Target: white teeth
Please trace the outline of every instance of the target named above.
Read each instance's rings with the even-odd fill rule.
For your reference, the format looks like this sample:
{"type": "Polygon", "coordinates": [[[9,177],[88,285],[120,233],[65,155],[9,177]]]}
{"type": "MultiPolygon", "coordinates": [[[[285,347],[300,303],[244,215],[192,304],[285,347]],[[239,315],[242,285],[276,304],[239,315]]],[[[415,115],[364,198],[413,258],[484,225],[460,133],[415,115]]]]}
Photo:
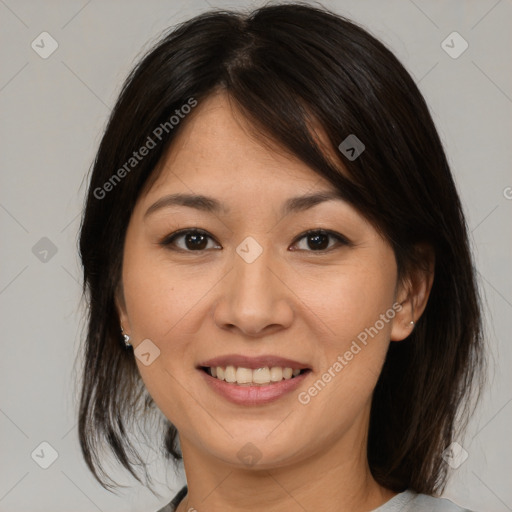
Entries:
{"type": "Polygon", "coordinates": [[[220,367],[210,367],[210,374],[214,377],[220,380],[224,380],[229,383],[235,383],[240,385],[261,384],[269,384],[273,382],[279,382],[283,380],[288,380],[299,375],[301,370],[288,367],[264,367],[256,369],[250,369],[242,367],[236,367],[229,364],[226,368],[220,367]]]}
{"type": "Polygon", "coordinates": [[[224,377],[226,382],[232,383],[236,381],[236,371],[234,366],[227,366],[225,370],[225,375],[224,377]]]}
{"type": "Polygon", "coordinates": [[[270,375],[270,371],[268,367],[266,367],[262,368],[256,369],[251,372],[252,374],[252,382],[259,384],[271,383],[270,375]]]}
{"type": "Polygon", "coordinates": [[[236,371],[236,382],[239,384],[251,383],[253,380],[252,371],[249,369],[241,367],[239,367],[236,371]]]}
{"type": "Polygon", "coordinates": [[[291,378],[292,378],[293,372],[292,368],[287,367],[283,369],[283,378],[287,380],[291,378]]]}
{"type": "Polygon", "coordinates": [[[273,382],[278,382],[282,380],[283,378],[283,372],[282,368],[278,367],[272,367],[270,370],[270,380],[273,382]]]}

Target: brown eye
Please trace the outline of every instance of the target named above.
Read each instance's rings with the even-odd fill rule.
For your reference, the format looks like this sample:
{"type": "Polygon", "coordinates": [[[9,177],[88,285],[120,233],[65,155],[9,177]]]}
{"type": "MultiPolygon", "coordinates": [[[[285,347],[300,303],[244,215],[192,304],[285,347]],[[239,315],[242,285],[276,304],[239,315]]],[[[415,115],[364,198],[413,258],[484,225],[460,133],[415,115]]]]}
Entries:
{"type": "Polygon", "coordinates": [[[172,249],[176,248],[176,249],[189,252],[196,251],[203,251],[208,248],[208,239],[213,240],[213,239],[209,234],[202,230],[192,229],[190,230],[182,230],[172,234],[164,239],[161,244],[172,249]],[[182,240],[181,246],[176,244],[177,240],[182,240]]]}
{"type": "MultiPolygon", "coordinates": [[[[200,229],[185,229],[173,233],[160,242],[161,245],[173,250],[180,250],[186,252],[204,252],[205,250],[214,248],[221,249],[221,245],[208,246],[209,240],[214,240],[212,236],[200,229]]],[[[305,247],[293,250],[299,250],[309,252],[323,252],[331,250],[335,245],[351,245],[351,242],[342,235],[335,232],[324,230],[311,230],[296,238],[295,244],[301,240],[306,239],[305,247]],[[329,243],[334,240],[333,244],[329,243]]]]}
{"type": "MultiPolygon", "coordinates": [[[[312,230],[300,236],[297,240],[299,241],[304,239],[306,240],[305,247],[299,248],[299,250],[305,250],[309,252],[320,252],[329,250],[333,247],[329,245],[329,239],[333,239],[341,245],[350,245],[350,242],[342,235],[335,232],[324,230],[312,230]]],[[[335,242],[333,246],[337,245],[335,242]]]]}

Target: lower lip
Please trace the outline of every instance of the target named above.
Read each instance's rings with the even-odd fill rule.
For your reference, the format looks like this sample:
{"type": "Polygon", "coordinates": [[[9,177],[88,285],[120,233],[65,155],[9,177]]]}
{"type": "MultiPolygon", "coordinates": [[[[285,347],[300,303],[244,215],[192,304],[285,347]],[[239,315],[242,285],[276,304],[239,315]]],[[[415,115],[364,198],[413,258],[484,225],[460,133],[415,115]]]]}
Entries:
{"type": "Polygon", "coordinates": [[[249,386],[245,385],[243,386],[227,382],[213,377],[203,370],[199,369],[199,371],[203,376],[210,387],[219,394],[231,402],[240,405],[259,405],[273,402],[286,394],[291,392],[301,385],[301,384],[311,371],[305,372],[293,378],[268,385],[249,386]]]}

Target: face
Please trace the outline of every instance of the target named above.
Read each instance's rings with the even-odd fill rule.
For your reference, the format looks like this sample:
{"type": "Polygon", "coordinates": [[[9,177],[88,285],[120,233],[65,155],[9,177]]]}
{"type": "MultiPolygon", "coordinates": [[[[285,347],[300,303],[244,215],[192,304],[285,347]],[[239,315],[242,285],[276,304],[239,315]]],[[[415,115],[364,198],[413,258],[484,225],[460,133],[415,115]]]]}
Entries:
{"type": "Polygon", "coordinates": [[[338,198],[317,202],[294,202],[295,208],[284,209],[290,199],[335,192],[331,184],[294,157],[261,145],[251,134],[248,124],[220,93],[199,104],[168,153],[157,181],[138,199],[128,227],[125,243],[122,278],[123,292],[118,304],[123,329],[130,334],[140,375],[157,406],[178,429],[182,448],[187,446],[232,465],[243,466],[251,454],[258,458],[258,467],[275,467],[299,461],[343,442],[353,449],[364,445],[371,397],[390,341],[406,337],[405,319],[393,250],[359,212],[338,198]],[[226,371],[225,379],[246,379],[248,374],[237,367],[270,369],[250,371],[249,378],[276,381],[268,384],[241,385],[218,380],[199,368],[210,360],[225,356],[219,367],[235,366],[226,371]],[[173,194],[196,194],[214,199],[220,206],[213,211],[208,202],[179,204],[168,199],[173,194]],[[284,367],[303,371],[290,380],[284,367]],[[235,355],[262,360],[235,360],[235,355]]]}

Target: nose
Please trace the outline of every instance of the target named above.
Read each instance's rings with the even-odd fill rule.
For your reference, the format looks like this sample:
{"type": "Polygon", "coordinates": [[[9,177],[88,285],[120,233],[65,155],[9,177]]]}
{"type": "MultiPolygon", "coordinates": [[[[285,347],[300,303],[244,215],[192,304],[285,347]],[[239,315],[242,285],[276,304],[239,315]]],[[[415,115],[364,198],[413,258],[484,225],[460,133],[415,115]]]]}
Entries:
{"type": "Polygon", "coordinates": [[[271,249],[265,247],[256,259],[246,258],[242,252],[234,254],[232,271],[222,280],[220,297],[215,306],[214,319],[219,328],[232,331],[238,331],[247,337],[260,337],[268,335],[290,326],[293,320],[294,311],[292,305],[294,294],[285,282],[283,268],[284,262],[279,263],[273,256],[271,249]]]}

